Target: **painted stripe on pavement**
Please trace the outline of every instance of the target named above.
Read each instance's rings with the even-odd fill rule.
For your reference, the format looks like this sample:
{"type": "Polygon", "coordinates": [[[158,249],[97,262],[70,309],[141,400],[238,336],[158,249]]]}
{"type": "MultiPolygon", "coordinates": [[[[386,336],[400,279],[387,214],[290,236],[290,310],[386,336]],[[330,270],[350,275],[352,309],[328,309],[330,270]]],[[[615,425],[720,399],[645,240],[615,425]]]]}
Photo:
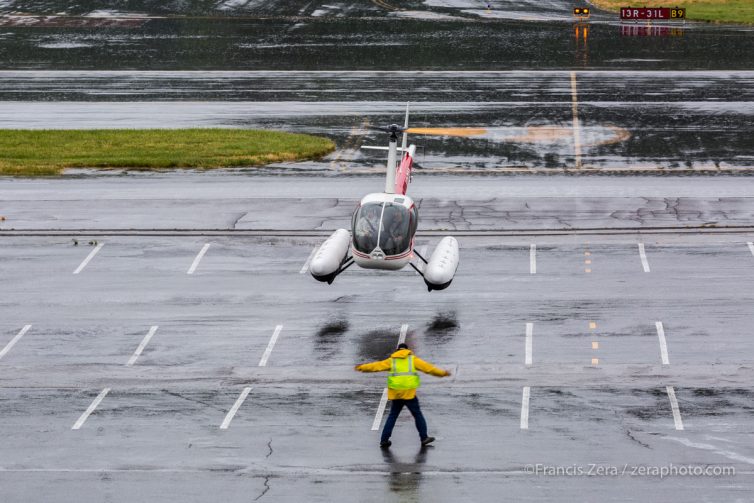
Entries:
{"type": "Polygon", "coordinates": [[[660,347],[662,364],[669,365],[669,362],[667,346],[664,329],[662,322],[658,321],[656,323],[656,328],[658,336],[660,347]]]}
{"type": "Polygon", "coordinates": [[[305,263],[302,267],[299,273],[301,274],[305,274],[308,270],[312,259],[316,253],[319,248],[319,246],[315,246],[309,255],[305,263]]]}
{"type": "Polygon", "coordinates": [[[260,361],[258,366],[262,367],[266,366],[268,360],[272,352],[277,340],[280,333],[284,325],[277,325],[273,333],[266,349],[260,361]]]}
{"type": "Polygon", "coordinates": [[[527,386],[523,388],[521,411],[520,425],[520,429],[528,429],[529,421],[529,413],[530,391],[530,387],[527,386]]]}
{"type": "Polygon", "coordinates": [[[193,262],[187,272],[190,275],[194,273],[203,257],[206,253],[210,246],[210,243],[206,243],[199,252],[195,258],[193,262]]]}
{"type": "Polygon", "coordinates": [[[225,417],[221,425],[220,424],[220,429],[226,429],[229,427],[230,423],[237,412],[247,397],[250,392],[252,388],[250,387],[245,387],[236,401],[230,410],[225,417]]]}
{"type": "Polygon", "coordinates": [[[646,256],[644,243],[638,243],[639,252],[642,265],[644,273],[645,272],[650,272],[650,267],[648,263],[647,256],[646,256]]]}
{"type": "Polygon", "coordinates": [[[88,264],[93,258],[101,249],[104,245],[104,243],[99,243],[95,247],[82,262],[78,267],[72,274],[79,274],[88,264]]]}
{"type": "Polygon", "coordinates": [[[684,430],[684,428],[682,420],[678,403],[674,389],[672,386],[666,386],[667,393],[669,398],[672,410],[675,428],[677,430],[684,430]]]}
{"type": "Polygon", "coordinates": [[[96,408],[109,392],[111,388],[104,388],[100,393],[94,400],[83,414],[79,418],[73,426],[72,429],[77,430],[81,428],[87,419],[93,412],[96,408]]]}
{"type": "Polygon", "coordinates": [[[13,347],[31,328],[33,326],[30,324],[26,324],[13,338],[0,352],[0,359],[2,359],[13,347]]]}
{"type": "Polygon", "coordinates": [[[525,351],[525,365],[529,366],[532,365],[533,341],[533,323],[526,323],[526,328],[525,351]]]}
{"type": "Polygon", "coordinates": [[[132,366],[136,361],[143,351],[150,340],[156,332],[159,326],[151,326],[151,327],[135,351],[126,364],[128,366],[132,366]]]}
{"type": "Polygon", "coordinates": [[[531,244],[530,247],[530,274],[536,274],[537,270],[536,259],[536,244],[531,244]]]}
{"type": "Polygon", "coordinates": [[[383,417],[387,402],[388,391],[387,388],[384,388],[375,416],[371,429],[373,432],[379,429],[383,417]]]}

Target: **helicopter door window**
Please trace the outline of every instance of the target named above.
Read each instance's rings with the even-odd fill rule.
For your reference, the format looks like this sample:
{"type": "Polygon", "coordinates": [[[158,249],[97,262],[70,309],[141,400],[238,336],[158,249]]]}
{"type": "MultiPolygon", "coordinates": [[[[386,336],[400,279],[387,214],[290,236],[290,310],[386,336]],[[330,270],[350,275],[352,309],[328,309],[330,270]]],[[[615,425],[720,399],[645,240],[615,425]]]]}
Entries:
{"type": "Polygon", "coordinates": [[[377,246],[379,237],[380,219],[383,208],[383,203],[369,203],[362,206],[355,212],[352,224],[353,240],[355,249],[363,253],[370,254],[377,246]]]}
{"type": "Polygon", "coordinates": [[[403,206],[386,202],[382,219],[382,227],[379,238],[379,244],[381,249],[387,256],[400,254],[404,252],[409,248],[410,240],[409,211],[403,206]]]}

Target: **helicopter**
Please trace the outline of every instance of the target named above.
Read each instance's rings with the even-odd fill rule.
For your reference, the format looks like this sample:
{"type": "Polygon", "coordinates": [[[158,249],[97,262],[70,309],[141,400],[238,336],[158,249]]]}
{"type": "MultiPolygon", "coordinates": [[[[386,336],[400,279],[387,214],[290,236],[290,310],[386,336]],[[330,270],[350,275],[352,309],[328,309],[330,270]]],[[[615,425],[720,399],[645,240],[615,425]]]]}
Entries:
{"type": "Polygon", "coordinates": [[[355,263],[361,268],[397,271],[409,265],[422,277],[429,291],[445,289],[451,284],[459,263],[459,244],[453,236],[446,236],[439,242],[428,261],[414,247],[419,218],[417,206],[406,192],[412,179],[412,170],[416,148],[415,144],[407,145],[409,110],[407,104],[404,126],[393,124],[386,127],[374,128],[389,134],[388,147],[363,146],[364,149],[387,150],[388,154],[385,187],[383,192],[370,193],[361,199],[352,216],[351,230],[338,229],[323,242],[312,258],[309,269],[311,274],[316,280],[330,284],[342,273],[355,263]],[[412,261],[416,256],[426,265],[420,270],[412,261]],[[398,147],[398,136],[402,132],[402,146],[398,147]],[[396,162],[400,151],[401,155],[400,163],[396,162]]]}

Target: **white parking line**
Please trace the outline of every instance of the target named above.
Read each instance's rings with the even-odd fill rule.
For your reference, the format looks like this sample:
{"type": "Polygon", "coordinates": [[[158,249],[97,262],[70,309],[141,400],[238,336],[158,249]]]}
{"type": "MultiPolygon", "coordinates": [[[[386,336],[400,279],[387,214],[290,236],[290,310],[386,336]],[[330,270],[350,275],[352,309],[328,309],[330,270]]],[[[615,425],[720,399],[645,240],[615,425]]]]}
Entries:
{"type": "Polygon", "coordinates": [[[674,389],[672,386],[666,386],[666,390],[670,401],[671,406],[676,430],[684,430],[683,422],[682,421],[678,403],[676,397],[674,389]]]}
{"type": "Polygon", "coordinates": [[[87,265],[92,259],[100,250],[104,245],[104,243],[99,243],[95,247],[83,261],[73,273],[74,274],[79,274],[87,265]]]}
{"type": "MultiPolygon", "coordinates": [[[[387,403],[388,389],[384,388],[375,416],[371,429],[373,432],[379,429],[385,410],[387,403]]],[[[408,329],[408,324],[402,324],[401,326],[399,338],[399,344],[405,343],[406,338],[408,329]]]]}
{"type": "Polygon", "coordinates": [[[0,352],[0,359],[2,359],[13,347],[31,328],[33,325],[29,324],[24,326],[4,348],[0,352]]]}
{"type": "Polygon", "coordinates": [[[252,388],[250,387],[245,387],[236,401],[230,410],[225,417],[221,425],[220,424],[220,429],[226,429],[229,427],[230,423],[237,412],[247,397],[250,392],[252,388]]]}
{"type": "Polygon", "coordinates": [[[664,329],[662,322],[656,321],[656,326],[660,347],[662,363],[664,365],[669,365],[669,362],[667,346],[664,329]]]}
{"type": "Polygon", "coordinates": [[[576,71],[571,71],[571,83],[572,105],[573,126],[574,146],[575,164],[576,168],[581,168],[581,155],[580,122],[578,116],[578,106],[577,83],[576,71]]]}
{"type": "Polygon", "coordinates": [[[319,248],[319,246],[315,246],[314,248],[309,255],[305,263],[302,267],[300,271],[300,274],[305,274],[308,270],[311,261],[314,256],[319,248]]]}
{"type": "Polygon", "coordinates": [[[531,244],[530,247],[530,274],[536,274],[537,270],[536,261],[536,244],[531,244]]]}
{"type": "Polygon", "coordinates": [[[132,366],[136,361],[143,351],[150,340],[156,332],[159,326],[152,326],[141,342],[134,353],[130,358],[126,364],[128,366],[132,366]]]}
{"type": "Polygon", "coordinates": [[[529,366],[532,365],[532,361],[533,327],[533,323],[526,323],[526,328],[525,351],[525,365],[529,366]]]}
{"type": "Polygon", "coordinates": [[[370,431],[377,431],[379,428],[386,408],[388,392],[387,388],[384,388],[372,426],[370,431]]]}
{"type": "Polygon", "coordinates": [[[399,344],[405,343],[406,338],[408,329],[408,324],[402,324],[401,326],[399,338],[399,344]]]}
{"type": "Polygon", "coordinates": [[[521,412],[520,425],[520,429],[528,429],[529,417],[530,388],[527,386],[523,388],[522,401],[521,412]]]}
{"type": "Polygon", "coordinates": [[[73,426],[72,429],[77,430],[81,428],[87,419],[93,412],[96,408],[109,392],[111,388],[104,388],[87,409],[79,418],[73,426]]]}
{"type": "Polygon", "coordinates": [[[646,256],[644,243],[638,243],[639,252],[642,265],[644,273],[645,272],[650,272],[650,267],[648,263],[647,256],[646,256]]]}
{"type": "Polygon", "coordinates": [[[193,262],[187,272],[190,275],[194,273],[204,255],[205,255],[210,246],[210,243],[206,243],[202,248],[195,258],[193,262]]]}
{"type": "Polygon", "coordinates": [[[270,340],[266,349],[260,361],[258,366],[262,367],[266,366],[268,360],[275,345],[279,335],[284,325],[277,325],[270,340]]]}
{"type": "Polygon", "coordinates": [[[754,242],[747,242],[748,247],[753,256],[754,254],[754,242]]]}

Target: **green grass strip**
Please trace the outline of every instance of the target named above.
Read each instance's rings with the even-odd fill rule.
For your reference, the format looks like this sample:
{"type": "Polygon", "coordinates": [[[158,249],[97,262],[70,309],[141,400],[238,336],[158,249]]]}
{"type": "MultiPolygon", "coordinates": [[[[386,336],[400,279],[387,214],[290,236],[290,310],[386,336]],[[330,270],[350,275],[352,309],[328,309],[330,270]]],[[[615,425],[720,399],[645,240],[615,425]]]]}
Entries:
{"type": "Polygon", "coordinates": [[[594,5],[607,10],[617,11],[622,7],[685,7],[687,20],[725,23],[754,24],[754,0],[645,0],[641,1],[605,0],[591,0],[594,5]]]}
{"type": "Polygon", "coordinates": [[[215,168],[257,166],[271,163],[319,158],[333,151],[336,146],[329,139],[308,135],[274,131],[214,128],[210,129],[118,129],[96,130],[0,130],[0,175],[23,176],[48,176],[57,175],[67,168],[122,168],[146,170],[181,168],[211,169],[215,168]]]}

